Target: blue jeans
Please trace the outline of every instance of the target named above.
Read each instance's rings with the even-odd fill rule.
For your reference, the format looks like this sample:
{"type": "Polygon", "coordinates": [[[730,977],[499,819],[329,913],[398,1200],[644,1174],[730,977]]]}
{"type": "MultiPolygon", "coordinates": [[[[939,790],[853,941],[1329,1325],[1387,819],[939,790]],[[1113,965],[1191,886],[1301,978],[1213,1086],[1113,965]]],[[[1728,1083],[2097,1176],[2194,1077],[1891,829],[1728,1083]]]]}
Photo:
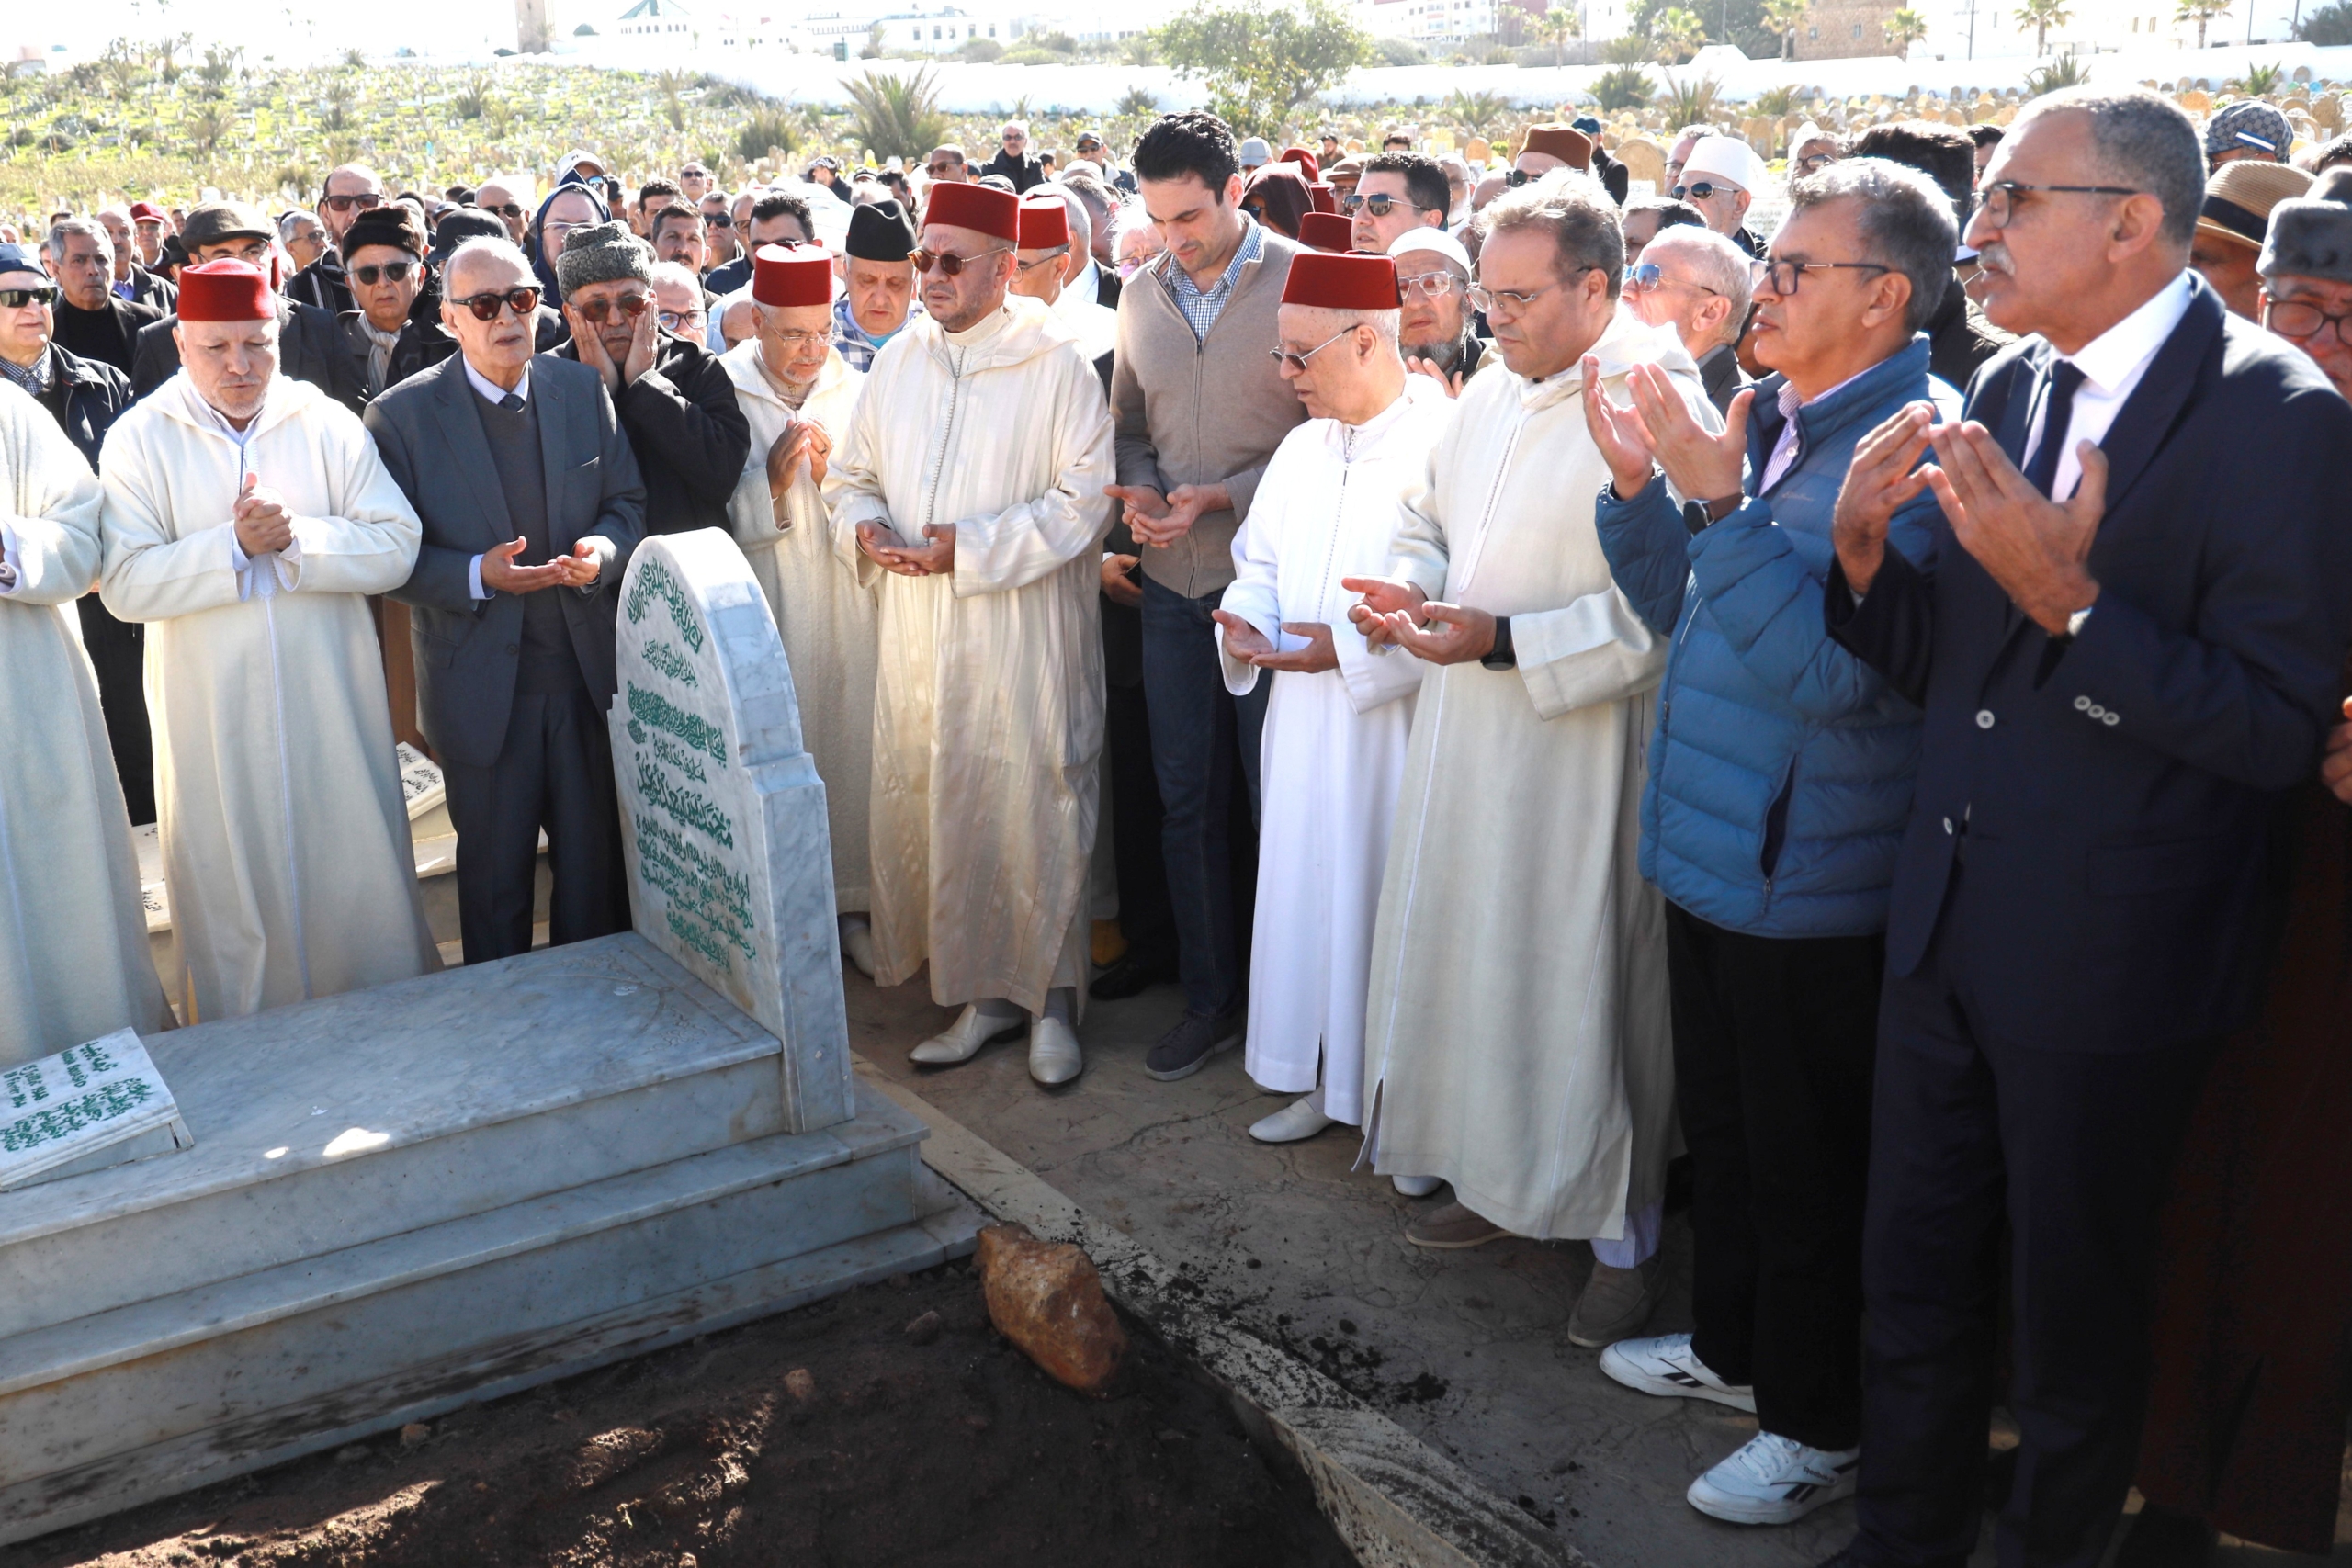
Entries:
{"type": "Polygon", "coordinates": [[[1238,1003],[1242,994],[1242,959],[1237,937],[1228,811],[1236,758],[1242,766],[1254,814],[1259,797],[1261,741],[1272,673],[1263,674],[1250,695],[1236,698],[1225,689],[1211,616],[1223,592],[1189,599],[1147,577],[1143,582],[1142,656],[1154,764],[1164,810],[1162,845],[1179,944],[1179,970],[1189,1014],[1213,1018],[1238,1003]]]}

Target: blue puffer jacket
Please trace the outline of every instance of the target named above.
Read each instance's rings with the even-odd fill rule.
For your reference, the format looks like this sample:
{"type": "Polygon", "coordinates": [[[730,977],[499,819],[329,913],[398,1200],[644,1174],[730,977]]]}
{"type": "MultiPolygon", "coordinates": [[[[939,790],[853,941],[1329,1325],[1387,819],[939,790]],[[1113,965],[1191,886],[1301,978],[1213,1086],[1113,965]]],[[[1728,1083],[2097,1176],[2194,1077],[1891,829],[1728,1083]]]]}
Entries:
{"type": "MultiPolygon", "coordinates": [[[[1625,502],[1604,490],[1596,521],[1616,581],[1648,626],[1673,639],[1651,750],[1643,808],[1642,871],[1673,902],[1709,922],[1747,934],[1786,938],[1869,934],[1883,930],[1892,875],[1918,761],[1921,715],[1826,633],[1822,593],[1832,561],[1831,514],[1855,446],[1906,402],[1932,399],[1944,421],[1960,417],[1960,396],[1928,374],[1929,341],[1920,334],[1910,345],[1799,412],[1800,458],[1776,485],[1694,536],[1659,480],[1625,502]]],[[[1777,404],[1783,379],[1774,375],[1758,386],[1748,422],[1750,486],[1758,483],[1784,423],[1777,404]]],[[[1892,520],[1889,542],[1920,567],[1932,565],[1935,500],[1925,491],[1892,520]]]]}

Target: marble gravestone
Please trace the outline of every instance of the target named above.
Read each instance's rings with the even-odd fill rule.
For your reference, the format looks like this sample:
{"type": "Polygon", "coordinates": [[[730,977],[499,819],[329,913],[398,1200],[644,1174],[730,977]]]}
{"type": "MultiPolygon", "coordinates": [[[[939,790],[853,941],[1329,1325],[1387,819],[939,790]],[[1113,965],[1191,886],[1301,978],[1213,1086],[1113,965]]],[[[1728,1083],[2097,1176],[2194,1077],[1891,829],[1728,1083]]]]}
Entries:
{"type": "Polygon", "coordinates": [[[723,530],[649,536],[635,551],[622,587],[618,628],[618,690],[608,716],[637,929],[692,974],[729,999],[780,1040],[788,1130],[811,1132],[849,1117],[854,1100],[823,784],[804,748],[790,670],[770,609],[740,548],[723,530]]]}

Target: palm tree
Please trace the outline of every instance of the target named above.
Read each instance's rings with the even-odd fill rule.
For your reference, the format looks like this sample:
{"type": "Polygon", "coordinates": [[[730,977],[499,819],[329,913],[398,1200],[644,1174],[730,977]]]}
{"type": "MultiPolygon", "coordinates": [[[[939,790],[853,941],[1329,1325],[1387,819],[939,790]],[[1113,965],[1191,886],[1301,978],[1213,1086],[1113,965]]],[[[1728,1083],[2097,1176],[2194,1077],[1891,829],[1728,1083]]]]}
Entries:
{"type": "Polygon", "coordinates": [[[2208,25],[2213,19],[2228,13],[2231,6],[2224,0],[2179,0],[2176,13],[2176,21],[2195,21],[2198,28],[2197,47],[2201,50],[2207,46],[2208,25]]]}
{"type": "Polygon", "coordinates": [[[1884,25],[1884,36],[1899,54],[1906,55],[1909,47],[1926,37],[1928,31],[1928,24],[1924,15],[1917,10],[1906,6],[1895,11],[1884,25]]]}
{"type": "MultiPolygon", "coordinates": [[[[2037,33],[2037,57],[2047,54],[2047,32],[2052,27],[2063,27],[2071,20],[2071,8],[2066,0],[2020,0],[2013,12],[2019,32],[2030,28],[2037,33]]],[[[2211,0],[2180,0],[2185,9],[2188,4],[2207,4],[2211,0]]]]}
{"type": "Polygon", "coordinates": [[[1653,39],[1659,62],[1668,64],[1679,63],[1696,52],[1704,41],[1704,24],[1694,12],[1679,6],[1668,8],[1657,17],[1654,26],[1653,39]]]}
{"type": "Polygon", "coordinates": [[[1581,37],[1582,24],[1577,13],[1564,6],[1553,6],[1537,22],[1536,29],[1539,39],[1552,43],[1555,67],[1561,65],[1563,47],[1566,40],[1581,37]]]}
{"type": "Polygon", "coordinates": [[[937,79],[927,68],[905,78],[871,70],[842,85],[853,100],[853,119],[859,142],[878,155],[918,159],[948,139],[949,119],[937,107],[937,79]]]}
{"type": "Polygon", "coordinates": [[[1785,61],[1792,58],[1793,35],[1809,10],[1809,0],[1765,0],[1761,16],[1762,25],[1768,30],[1779,34],[1781,40],[1781,59],[1785,61]]]}

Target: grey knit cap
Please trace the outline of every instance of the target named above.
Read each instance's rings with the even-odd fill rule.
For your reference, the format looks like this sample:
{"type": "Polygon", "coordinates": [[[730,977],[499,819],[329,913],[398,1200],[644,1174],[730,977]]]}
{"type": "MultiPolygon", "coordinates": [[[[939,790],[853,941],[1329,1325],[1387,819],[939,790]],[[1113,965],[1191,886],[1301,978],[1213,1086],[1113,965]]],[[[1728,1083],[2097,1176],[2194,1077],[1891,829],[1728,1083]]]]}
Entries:
{"type": "Polygon", "coordinates": [[[2232,103],[2212,115],[2205,130],[2204,149],[2209,157],[2226,152],[2250,150],[2280,164],[2289,161],[2293,133],[2282,111],[2259,100],[2249,99],[2232,103]]]}
{"type": "Polygon", "coordinates": [[[2262,277],[2298,276],[2352,284],[2352,166],[2340,165],[2324,172],[2305,197],[2280,201],[2271,210],[2267,235],[2256,266],[2262,277]]]}
{"type": "Polygon", "coordinates": [[[556,265],[559,285],[567,296],[594,283],[623,279],[649,281],[656,258],[651,247],[637,237],[625,223],[616,220],[571,230],[556,265]]]}

